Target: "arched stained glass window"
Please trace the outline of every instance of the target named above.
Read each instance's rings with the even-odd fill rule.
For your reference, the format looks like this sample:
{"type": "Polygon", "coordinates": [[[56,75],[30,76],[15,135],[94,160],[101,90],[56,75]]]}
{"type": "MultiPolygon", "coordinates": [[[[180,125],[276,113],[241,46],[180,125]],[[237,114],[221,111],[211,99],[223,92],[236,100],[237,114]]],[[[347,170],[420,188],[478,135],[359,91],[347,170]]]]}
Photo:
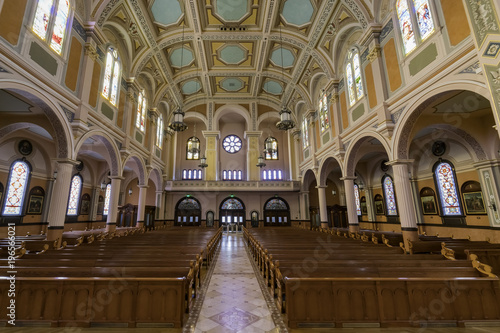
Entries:
{"type": "Polygon", "coordinates": [[[200,144],[200,140],[196,137],[192,136],[194,137],[189,138],[187,142],[186,149],[186,159],[189,160],[199,160],[199,151],[194,152],[192,151],[193,147],[193,146],[197,145],[198,149],[199,149],[200,144]]]}
{"type": "Polygon", "coordinates": [[[32,27],[33,32],[44,41],[49,42],[52,49],[59,54],[61,54],[66,33],[70,8],[69,0],[39,0],[35,14],[32,27]]]}
{"type": "Polygon", "coordinates": [[[360,195],[359,192],[359,188],[357,184],[355,184],[354,187],[354,192],[357,215],[359,216],[363,214],[361,214],[360,195]]]}
{"type": "Polygon", "coordinates": [[[193,209],[200,209],[200,205],[199,205],[198,201],[192,198],[185,198],[179,203],[177,208],[180,209],[190,210],[193,209]]]}
{"type": "Polygon", "coordinates": [[[162,149],[163,141],[163,136],[164,128],[163,117],[161,113],[158,119],[157,131],[156,140],[156,146],[161,149],[162,149]]]}
{"type": "Polygon", "coordinates": [[[106,189],[104,204],[103,215],[106,215],[107,217],[109,210],[110,200],[111,188],[111,184],[107,184],[106,189]]]}
{"type": "Polygon", "coordinates": [[[264,208],[264,209],[269,210],[286,210],[288,209],[287,205],[283,200],[278,198],[273,198],[275,199],[270,199],[266,204],[264,208]]]}
{"type": "Polygon", "coordinates": [[[225,200],[221,207],[221,209],[244,209],[244,208],[241,202],[237,199],[233,198],[230,198],[225,200]]]}
{"type": "Polygon", "coordinates": [[[355,48],[347,53],[347,62],[345,71],[346,73],[348,90],[349,102],[350,106],[354,105],[357,101],[363,97],[364,93],[359,56],[359,52],[355,48]]]}
{"type": "Polygon", "coordinates": [[[453,168],[451,164],[443,161],[434,166],[434,173],[438,191],[439,195],[440,203],[442,208],[442,212],[444,216],[463,216],[458,191],[456,184],[456,180],[453,168]]]}
{"type": "Polygon", "coordinates": [[[328,107],[327,94],[323,91],[321,98],[320,96],[319,105],[319,109],[320,123],[321,133],[325,132],[330,126],[329,122],[328,111],[328,107]]]}
{"type": "Polygon", "coordinates": [[[276,139],[272,137],[268,137],[265,141],[265,146],[264,144],[265,152],[265,159],[268,160],[278,160],[278,143],[276,139]],[[267,150],[268,146],[268,145],[270,145],[272,150],[273,151],[267,150]]]}
{"type": "Polygon", "coordinates": [[[104,74],[102,96],[110,101],[110,103],[116,106],[120,74],[121,74],[118,52],[114,49],[110,47],[108,50],[106,57],[106,65],[104,74]]]}
{"type": "Polygon", "coordinates": [[[144,90],[143,90],[139,93],[137,109],[136,124],[136,128],[143,132],[145,131],[145,123],[147,103],[144,94],[144,90]]]}
{"type": "Polygon", "coordinates": [[[2,215],[9,216],[16,216],[21,215],[24,206],[25,196],[30,178],[31,169],[29,164],[22,160],[17,160],[11,165],[10,172],[7,184],[7,190],[5,202],[3,209],[2,215]]]}
{"type": "Polygon", "coordinates": [[[69,198],[68,200],[67,215],[77,215],[79,202],[80,200],[80,196],[83,182],[81,176],[77,174],[73,176],[71,183],[69,198]]]}
{"type": "Polygon", "coordinates": [[[390,176],[386,175],[383,179],[383,186],[386,204],[386,211],[388,216],[396,216],[398,215],[395,195],[394,187],[392,178],[390,176]]]}
{"type": "Polygon", "coordinates": [[[302,122],[302,139],[303,147],[304,149],[308,147],[309,147],[309,140],[308,127],[308,123],[307,118],[304,117],[303,121],[302,122]]]}
{"type": "Polygon", "coordinates": [[[400,28],[401,31],[405,55],[416,49],[417,45],[431,35],[435,31],[430,5],[428,0],[398,0],[396,6],[400,28]],[[416,25],[418,29],[413,29],[416,25]]]}

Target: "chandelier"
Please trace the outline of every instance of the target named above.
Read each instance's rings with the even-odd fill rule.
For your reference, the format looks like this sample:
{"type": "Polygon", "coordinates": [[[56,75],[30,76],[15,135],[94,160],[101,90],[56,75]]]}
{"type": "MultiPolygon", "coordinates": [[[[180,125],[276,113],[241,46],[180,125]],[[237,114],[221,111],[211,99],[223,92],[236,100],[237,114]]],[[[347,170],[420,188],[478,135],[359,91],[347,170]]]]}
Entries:
{"type": "MultiPolygon", "coordinates": [[[[276,123],[276,127],[280,130],[287,130],[291,129],[295,127],[295,124],[291,116],[291,111],[285,106],[287,105],[284,105],[279,113],[280,117],[280,121],[276,123]]],[[[284,72],[283,51],[283,41],[281,31],[281,25],[280,28],[280,43],[281,62],[282,70],[281,68],[282,76],[282,81],[285,82],[284,72]]]]}
{"type": "MultiPolygon", "coordinates": [[[[181,132],[187,129],[188,127],[186,123],[184,121],[184,117],[185,113],[182,111],[180,105],[175,112],[174,110],[173,117],[173,121],[169,124],[169,128],[177,132],[181,132]]],[[[180,76],[180,80],[182,80],[182,71],[184,63],[183,60],[184,60],[183,56],[184,50],[184,22],[183,24],[181,50],[180,76]]],[[[181,93],[180,82],[179,84],[179,93],[182,100],[182,91],[181,93]]]]}
{"type": "Polygon", "coordinates": [[[194,155],[198,154],[200,151],[200,142],[198,138],[196,136],[196,122],[194,125],[193,137],[192,140],[190,140],[188,152],[192,153],[194,155]]]}
{"type": "Polygon", "coordinates": [[[200,160],[200,164],[197,166],[203,169],[204,168],[208,167],[208,165],[206,161],[206,157],[203,155],[200,160]]]}
{"type": "Polygon", "coordinates": [[[264,163],[264,158],[261,154],[258,158],[258,162],[256,166],[260,168],[265,167],[266,165],[265,161],[264,163]]]}
{"type": "Polygon", "coordinates": [[[175,112],[174,110],[173,117],[173,121],[169,124],[169,128],[177,132],[181,132],[187,129],[187,125],[184,121],[184,113],[179,106],[175,112]]]}

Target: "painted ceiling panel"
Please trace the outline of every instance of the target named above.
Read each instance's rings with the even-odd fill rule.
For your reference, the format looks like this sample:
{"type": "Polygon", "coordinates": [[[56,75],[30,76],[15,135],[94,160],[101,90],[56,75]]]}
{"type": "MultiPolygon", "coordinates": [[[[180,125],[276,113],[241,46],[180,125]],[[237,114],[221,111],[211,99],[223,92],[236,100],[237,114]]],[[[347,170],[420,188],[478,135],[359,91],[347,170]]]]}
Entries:
{"type": "Polygon", "coordinates": [[[307,23],[311,23],[314,8],[310,0],[286,0],[284,4],[283,9],[282,15],[286,22],[293,25],[297,26],[301,26],[307,23]]]}
{"type": "Polygon", "coordinates": [[[173,24],[179,21],[182,15],[182,10],[180,4],[178,0],[155,0],[152,5],[151,9],[155,22],[165,26],[173,24]]]}
{"type": "Polygon", "coordinates": [[[251,2],[250,0],[215,0],[215,8],[214,13],[223,19],[223,21],[230,22],[237,22],[241,20],[245,16],[249,13],[249,9],[251,2]]]}

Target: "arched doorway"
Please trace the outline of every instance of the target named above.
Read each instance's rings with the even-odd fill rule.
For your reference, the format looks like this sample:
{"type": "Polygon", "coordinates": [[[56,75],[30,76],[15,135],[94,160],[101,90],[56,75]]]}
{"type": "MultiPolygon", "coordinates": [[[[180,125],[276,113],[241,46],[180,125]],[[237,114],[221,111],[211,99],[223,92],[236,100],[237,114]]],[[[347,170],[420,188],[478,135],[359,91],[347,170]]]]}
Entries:
{"type": "Polygon", "coordinates": [[[175,215],[174,226],[199,226],[201,221],[201,206],[198,200],[192,197],[185,197],[178,201],[175,211],[175,215]]]}
{"type": "Polygon", "coordinates": [[[278,197],[274,197],[267,200],[264,206],[264,226],[291,226],[290,217],[290,212],[288,204],[284,199],[278,197]]]}
{"type": "Polygon", "coordinates": [[[245,220],[245,207],[243,203],[240,199],[233,197],[229,197],[224,200],[220,205],[219,222],[219,226],[223,226],[225,230],[237,231],[241,231],[245,220]]]}

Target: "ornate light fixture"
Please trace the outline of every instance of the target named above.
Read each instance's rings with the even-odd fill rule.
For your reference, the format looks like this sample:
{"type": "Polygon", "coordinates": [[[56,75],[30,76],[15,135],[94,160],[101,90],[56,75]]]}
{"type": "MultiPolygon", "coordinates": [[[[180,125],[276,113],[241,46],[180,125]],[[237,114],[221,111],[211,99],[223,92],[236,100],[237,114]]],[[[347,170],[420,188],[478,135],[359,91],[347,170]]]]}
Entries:
{"type": "Polygon", "coordinates": [[[203,155],[200,160],[200,164],[197,166],[203,169],[209,166],[208,165],[206,162],[206,157],[203,155]]]}
{"type": "Polygon", "coordinates": [[[265,147],[264,152],[267,154],[265,155],[269,154],[271,157],[276,151],[276,149],[274,147],[274,141],[269,135],[268,137],[265,141],[265,147]]]}
{"type": "MultiPolygon", "coordinates": [[[[279,113],[280,117],[280,121],[276,123],[276,127],[280,130],[287,130],[291,129],[295,127],[295,124],[291,117],[291,111],[285,106],[287,105],[283,105],[281,110],[279,113]]],[[[283,51],[283,43],[281,31],[281,25],[280,27],[280,42],[281,46],[280,46],[282,73],[282,81],[285,82],[284,72],[283,51]]]]}
{"type": "Polygon", "coordinates": [[[198,154],[200,151],[200,142],[197,138],[196,135],[196,124],[194,124],[194,128],[193,137],[197,139],[190,140],[190,148],[187,150],[194,155],[198,154]]]}
{"type": "MultiPolygon", "coordinates": [[[[173,121],[169,124],[169,128],[177,132],[181,132],[187,129],[187,125],[184,121],[184,117],[185,113],[182,111],[180,105],[175,112],[174,110],[173,117],[173,121]]],[[[184,49],[184,22],[183,25],[181,51],[180,76],[180,79],[182,79],[183,57],[184,49]]],[[[181,100],[182,98],[182,94],[181,89],[179,84],[179,92],[181,96],[181,100]]]]}
{"type": "Polygon", "coordinates": [[[266,165],[265,161],[264,163],[264,158],[261,154],[258,158],[258,162],[256,166],[260,168],[265,167],[266,165]]]}

